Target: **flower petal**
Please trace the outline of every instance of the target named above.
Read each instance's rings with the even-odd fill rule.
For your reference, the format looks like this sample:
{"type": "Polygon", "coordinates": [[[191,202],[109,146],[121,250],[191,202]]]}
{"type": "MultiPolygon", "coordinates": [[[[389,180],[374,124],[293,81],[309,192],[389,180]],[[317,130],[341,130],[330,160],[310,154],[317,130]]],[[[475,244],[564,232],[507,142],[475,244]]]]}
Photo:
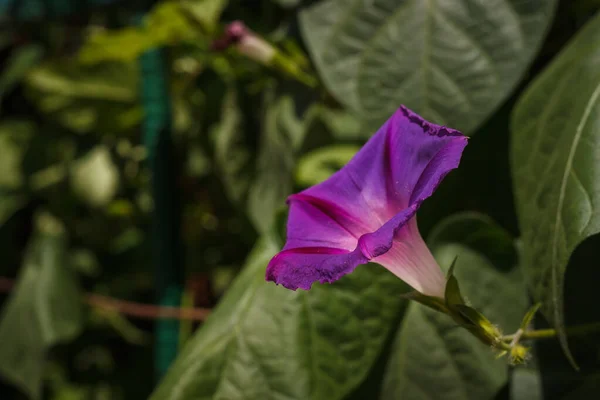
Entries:
{"type": "Polygon", "coordinates": [[[418,230],[416,222],[416,218],[413,218],[397,233],[390,249],[386,252],[372,260],[372,261],[380,264],[404,281],[416,290],[428,296],[444,297],[444,292],[446,279],[437,262],[429,250],[422,238],[418,230]]]}
{"type": "Polygon", "coordinates": [[[376,133],[347,165],[327,180],[301,193],[335,205],[363,226],[368,227],[368,231],[374,231],[403,209],[416,202],[421,202],[431,195],[448,172],[458,166],[462,152],[467,143],[467,138],[458,131],[427,122],[413,112],[402,106],[376,133]]]}
{"type": "Polygon", "coordinates": [[[392,246],[395,237],[402,228],[414,215],[417,207],[410,207],[394,217],[375,232],[362,235],[359,239],[354,250],[332,247],[301,247],[285,249],[272,259],[267,268],[266,279],[293,290],[300,288],[308,290],[315,281],[326,283],[332,282],[353,271],[358,265],[367,263],[371,259],[387,252],[392,246]]]}
{"type": "Polygon", "coordinates": [[[288,236],[284,250],[271,260],[267,269],[267,279],[294,290],[298,288],[309,289],[313,281],[332,282],[372,259],[380,263],[416,289],[432,295],[438,295],[444,283],[442,274],[418,232],[413,217],[423,201],[431,195],[448,172],[458,166],[468,139],[457,131],[427,122],[413,112],[402,106],[378,131],[346,166],[323,182],[289,198],[290,212],[287,228],[288,236]]]}

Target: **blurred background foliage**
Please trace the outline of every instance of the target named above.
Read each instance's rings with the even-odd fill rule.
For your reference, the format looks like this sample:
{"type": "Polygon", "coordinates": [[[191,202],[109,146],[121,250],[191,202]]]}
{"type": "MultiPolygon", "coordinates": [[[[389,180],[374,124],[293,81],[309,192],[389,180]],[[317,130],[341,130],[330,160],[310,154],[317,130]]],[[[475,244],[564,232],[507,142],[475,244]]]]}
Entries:
{"type": "MultiPolygon", "coordinates": [[[[521,273],[538,260],[527,251],[533,239],[519,214],[510,162],[514,145],[525,138],[511,135],[511,117],[526,87],[543,72],[586,23],[593,28],[581,41],[598,53],[598,0],[458,2],[376,0],[380,13],[369,14],[367,2],[339,0],[136,0],[0,0],[0,304],[0,398],[5,399],[146,399],[229,399],[488,399],[590,399],[599,394],[600,348],[595,337],[570,342],[570,348],[582,371],[574,372],[556,340],[536,344],[534,360],[525,367],[511,368],[442,317],[399,299],[407,287],[383,270],[369,265],[335,284],[296,294],[262,281],[266,262],[281,247],[286,196],[323,180],[347,162],[399,104],[405,104],[433,121],[459,128],[472,137],[459,170],[452,173],[419,213],[419,226],[443,266],[458,253],[462,254],[457,270],[471,301],[507,330],[517,327],[529,301],[521,273]],[[154,150],[145,140],[153,112],[141,88],[149,81],[142,58],[157,47],[163,49],[170,118],[168,152],[174,203],[171,217],[179,220],[181,287],[174,305],[207,311],[169,326],[177,335],[167,341],[180,355],[164,378],[157,362],[160,313],[152,305],[157,302],[157,240],[171,240],[170,232],[155,233],[157,196],[151,184],[157,175],[154,150]],[[228,22],[238,19],[275,46],[307,79],[296,79],[286,71],[257,64],[234,50],[216,51],[210,47],[228,22]],[[422,52],[422,43],[405,39],[429,23],[436,27],[427,43],[440,51],[422,52]],[[456,47],[442,50],[443,38],[448,37],[456,47]],[[199,320],[219,303],[206,325],[199,320]]],[[[593,228],[565,256],[565,324],[600,321],[595,302],[598,268],[592,268],[598,253],[593,228]]],[[[554,325],[553,308],[535,326],[554,325]]],[[[600,71],[598,59],[590,56],[589,67],[600,71]]],[[[546,285],[534,298],[547,296],[546,285]]]]}

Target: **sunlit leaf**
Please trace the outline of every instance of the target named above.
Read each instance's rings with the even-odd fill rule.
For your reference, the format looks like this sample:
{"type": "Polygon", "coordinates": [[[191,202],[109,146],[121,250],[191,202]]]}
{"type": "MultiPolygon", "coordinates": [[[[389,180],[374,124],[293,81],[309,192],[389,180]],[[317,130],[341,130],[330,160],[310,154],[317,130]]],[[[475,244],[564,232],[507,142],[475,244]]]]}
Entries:
{"type": "Polygon", "coordinates": [[[296,178],[299,184],[305,186],[310,186],[315,185],[329,178],[334,173],[346,164],[358,151],[361,147],[354,145],[335,145],[318,149],[305,155],[299,160],[297,169],[296,178]]]}
{"type": "Polygon", "coordinates": [[[532,60],[550,23],[556,0],[498,0],[494,1],[388,0],[324,0],[304,10],[300,15],[302,32],[317,68],[326,86],[338,100],[353,110],[372,127],[377,127],[388,118],[400,104],[405,104],[429,120],[471,133],[498,107],[516,85],[532,60]]]}
{"type": "Polygon", "coordinates": [[[181,5],[185,10],[189,12],[190,16],[200,23],[208,33],[212,33],[215,29],[221,14],[229,2],[229,0],[181,0],[181,5]]]}
{"type": "Polygon", "coordinates": [[[141,25],[137,27],[129,27],[118,30],[107,30],[92,34],[81,49],[78,56],[81,63],[91,64],[103,61],[118,61],[131,62],[135,60],[144,52],[156,47],[175,44],[187,40],[191,40],[197,37],[197,33],[194,27],[185,15],[184,10],[178,2],[160,2],[146,15],[141,25]]]}
{"type": "Polygon", "coordinates": [[[560,332],[563,346],[568,353],[563,323],[563,284],[567,263],[575,248],[586,238],[600,231],[600,169],[597,159],[597,151],[600,141],[600,71],[598,64],[600,57],[600,14],[586,25],[549,66],[532,84],[521,98],[514,111],[512,123],[512,154],[511,165],[515,188],[517,210],[523,241],[524,269],[535,300],[543,303],[542,312],[560,332]]]}
{"type": "Polygon", "coordinates": [[[100,145],[92,149],[83,157],[72,164],[70,180],[72,190],[77,197],[86,204],[91,207],[102,207],[107,205],[114,197],[118,189],[119,183],[119,172],[112,160],[109,149],[106,146],[100,145]]]}

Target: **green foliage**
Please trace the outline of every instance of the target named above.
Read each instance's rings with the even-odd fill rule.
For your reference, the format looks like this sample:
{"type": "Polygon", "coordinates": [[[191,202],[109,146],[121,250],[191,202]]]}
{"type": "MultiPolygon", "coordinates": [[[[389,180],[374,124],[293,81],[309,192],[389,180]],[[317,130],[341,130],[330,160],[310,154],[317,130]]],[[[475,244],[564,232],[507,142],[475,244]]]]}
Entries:
{"type": "Polygon", "coordinates": [[[564,331],[563,300],[563,287],[565,270],[571,254],[584,239],[600,231],[600,220],[595,211],[600,200],[599,194],[596,149],[600,136],[600,71],[597,67],[600,54],[600,48],[595,44],[600,33],[600,14],[589,22],[535,81],[522,97],[514,112],[512,124],[512,165],[519,220],[523,237],[523,267],[535,299],[543,303],[543,311],[547,317],[562,334],[563,346],[567,347],[564,331]]]}
{"type": "Polygon", "coordinates": [[[189,1],[182,4],[173,1],[160,3],[148,13],[140,27],[129,27],[116,31],[104,31],[97,33],[93,33],[79,53],[79,60],[84,64],[93,64],[104,61],[134,62],[142,53],[153,48],[198,39],[199,34],[187,17],[185,11],[188,9],[193,10],[211,3],[216,3],[211,7],[216,8],[206,13],[198,12],[192,15],[207,24],[216,19],[220,10],[215,0],[189,1]]]}
{"type": "Polygon", "coordinates": [[[263,113],[261,124],[262,132],[258,145],[256,161],[252,160],[244,142],[242,127],[243,123],[242,115],[236,100],[236,94],[231,90],[224,100],[221,121],[211,132],[214,139],[217,166],[221,172],[226,189],[231,199],[247,209],[248,215],[258,231],[263,233],[268,231],[274,222],[275,212],[284,204],[286,197],[292,192],[292,179],[295,166],[296,155],[303,141],[307,125],[295,115],[293,100],[289,97],[275,98],[271,90],[264,96],[263,113]]]}
{"type": "Polygon", "coordinates": [[[231,398],[258,399],[283,397],[298,399],[341,399],[360,383],[375,360],[391,327],[391,322],[400,310],[401,302],[398,294],[404,287],[400,281],[382,268],[375,265],[364,266],[334,285],[317,285],[309,292],[301,291],[291,292],[264,281],[265,265],[279,248],[265,238],[254,249],[244,269],[204,327],[185,348],[151,399],[178,399],[231,398]]]}
{"type": "Polygon", "coordinates": [[[31,71],[26,77],[25,81],[30,97],[40,110],[66,127],[78,133],[100,132],[104,134],[120,132],[140,124],[142,112],[137,102],[138,96],[138,71],[135,63],[119,63],[85,66],[67,61],[43,64],[31,71]]]}
{"type": "Polygon", "coordinates": [[[311,186],[319,183],[327,179],[349,161],[358,151],[360,147],[353,145],[335,145],[315,150],[309,153],[299,160],[296,179],[299,184],[305,186],[311,186]]]}
{"type": "Polygon", "coordinates": [[[17,210],[24,205],[25,201],[22,191],[25,179],[22,164],[25,153],[33,134],[33,125],[27,122],[15,120],[9,120],[0,124],[0,170],[2,173],[0,176],[0,226],[2,226],[13,214],[17,210]]]}
{"type": "Polygon", "coordinates": [[[0,324],[0,371],[5,378],[16,385],[33,399],[39,399],[41,395],[42,381],[46,356],[49,349],[56,344],[73,339],[81,332],[83,318],[79,288],[73,272],[67,264],[66,253],[67,246],[65,234],[59,222],[48,214],[40,214],[36,220],[37,229],[27,249],[17,285],[8,303],[4,307],[0,324]]]}
{"type": "Polygon", "coordinates": [[[14,88],[26,74],[32,66],[39,62],[43,51],[39,46],[35,45],[31,45],[16,50],[10,57],[5,68],[0,75],[0,99],[14,88]]]}
{"type": "Polygon", "coordinates": [[[373,127],[378,127],[401,104],[405,104],[429,120],[458,128],[471,134],[503,101],[521,78],[537,51],[551,20],[555,4],[554,0],[525,1],[519,0],[507,0],[492,2],[459,1],[450,3],[438,0],[414,1],[375,0],[366,2],[361,0],[326,0],[301,12],[300,19],[304,38],[326,85],[339,101],[355,111],[373,127]]]}

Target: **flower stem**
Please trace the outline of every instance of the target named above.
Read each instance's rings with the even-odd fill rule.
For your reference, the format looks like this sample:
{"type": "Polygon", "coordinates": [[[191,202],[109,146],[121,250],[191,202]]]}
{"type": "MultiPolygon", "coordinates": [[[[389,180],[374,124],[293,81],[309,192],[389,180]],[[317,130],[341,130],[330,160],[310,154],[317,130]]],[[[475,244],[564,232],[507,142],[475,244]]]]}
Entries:
{"type": "MultiPolygon", "coordinates": [[[[524,340],[531,339],[544,339],[553,338],[559,335],[558,334],[557,330],[549,328],[550,329],[545,329],[525,331],[520,334],[520,339],[524,340]]],[[[591,333],[600,333],[600,322],[596,322],[598,323],[594,323],[571,327],[566,329],[566,334],[569,336],[585,335],[591,333]]],[[[503,341],[508,342],[512,342],[517,334],[503,336],[503,341]]]]}

